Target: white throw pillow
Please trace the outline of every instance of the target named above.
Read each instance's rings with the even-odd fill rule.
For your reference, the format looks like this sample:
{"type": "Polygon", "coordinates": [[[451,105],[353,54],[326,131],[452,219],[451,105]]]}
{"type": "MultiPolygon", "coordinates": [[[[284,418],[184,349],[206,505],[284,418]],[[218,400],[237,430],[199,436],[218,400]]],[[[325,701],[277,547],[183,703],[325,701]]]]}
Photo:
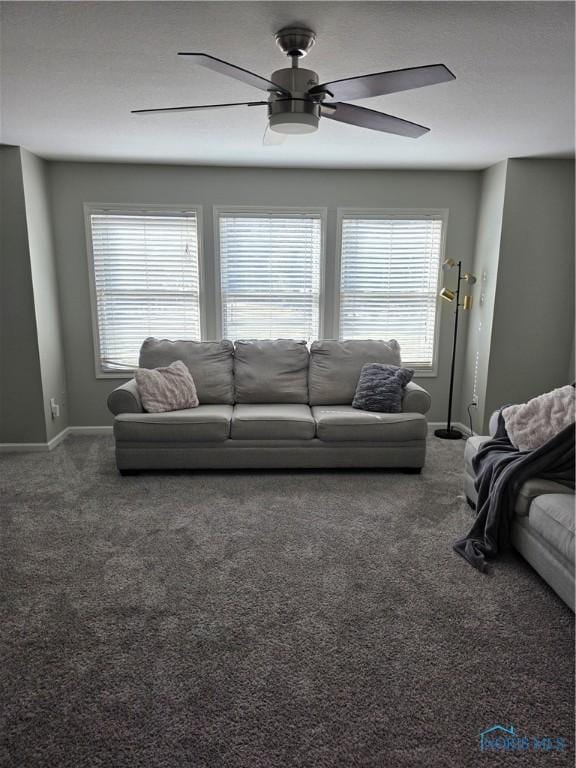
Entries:
{"type": "Polygon", "coordinates": [[[509,406],[502,411],[507,433],[513,445],[521,451],[533,450],[541,446],[565,428],[575,421],[575,389],[570,384],[531,399],[527,403],[509,406]]]}
{"type": "Polygon", "coordinates": [[[143,406],[146,411],[152,413],[157,413],[197,407],[199,403],[193,378],[188,368],[182,361],[178,360],[165,367],[153,369],[138,368],[135,372],[135,378],[143,406]]]}

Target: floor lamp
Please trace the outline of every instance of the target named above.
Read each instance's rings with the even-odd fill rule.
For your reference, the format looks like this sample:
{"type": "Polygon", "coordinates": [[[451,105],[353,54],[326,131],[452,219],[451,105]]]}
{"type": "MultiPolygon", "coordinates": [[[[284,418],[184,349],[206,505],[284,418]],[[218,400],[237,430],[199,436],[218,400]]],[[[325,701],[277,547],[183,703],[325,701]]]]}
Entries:
{"type": "Polygon", "coordinates": [[[473,274],[466,272],[462,275],[462,261],[455,262],[453,259],[445,259],[442,269],[445,273],[456,267],[458,271],[456,292],[444,286],[440,292],[440,297],[449,302],[455,302],[453,343],[448,406],[447,425],[445,429],[437,429],[434,434],[440,438],[453,440],[462,438],[463,434],[460,430],[453,428],[451,423],[452,413],[452,404],[457,344],[458,325],[459,311],[461,307],[465,310],[470,310],[472,306],[472,295],[467,295],[463,297],[463,302],[460,303],[461,284],[464,280],[471,286],[476,282],[476,278],[473,274]]]}

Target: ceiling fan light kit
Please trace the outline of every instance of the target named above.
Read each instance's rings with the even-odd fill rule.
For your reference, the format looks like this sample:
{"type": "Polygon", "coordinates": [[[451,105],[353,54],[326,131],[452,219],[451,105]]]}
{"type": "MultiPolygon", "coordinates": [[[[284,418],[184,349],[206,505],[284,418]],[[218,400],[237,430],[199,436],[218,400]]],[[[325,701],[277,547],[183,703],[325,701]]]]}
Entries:
{"type": "Polygon", "coordinates": [[[321,112],[321,101],[312,99],[307,96],[308,90],[319,83],[318,74],[311,70],[302,69],[297,66],[298,58],[294,58],[292,67],[275,71],[272,75],[272,81],[290,92],[290,99],[280,93],[271,93],[268,105],[269,126],[272,130],[286,134],[299,134],[312,133],[318,129],[321,112]]]}
{"type": "Polygon", "coordinates": [[[319,126],[320,112],[320,108],[315,105],[310,105],[306,102],[294,102],[288,105],[276,102],[271,104],[269,108],[269,125],[270,129],[278,133],[287,135],[308,134],[317,131],[319,126]]]}
{"type": "Polygon", "coordinates": [[[308,53],[316,41],[316,34],[305,27],[285,27],[275,35],[276,44],[291,59],[292,65],[274,72],[269,79],[208,54],[181,52],[181,56],[190,57],[195,63],[268,93],[268,101],[257,101],[133,110],[134,113],[168,113],[243,106],[268,106],[268,127],[277,134],[291,135],[314,133],[318,128],[321,117],[356,126],[405,137],[417,138],[428,132],[429,128],[391,115],[350,104],[344,101],[375,97],[453,80],[455,76],[445,65],[440,64],[381,72],[324,83],[320,83],[316,71],[299,68],[299,59],[308,53]]]}

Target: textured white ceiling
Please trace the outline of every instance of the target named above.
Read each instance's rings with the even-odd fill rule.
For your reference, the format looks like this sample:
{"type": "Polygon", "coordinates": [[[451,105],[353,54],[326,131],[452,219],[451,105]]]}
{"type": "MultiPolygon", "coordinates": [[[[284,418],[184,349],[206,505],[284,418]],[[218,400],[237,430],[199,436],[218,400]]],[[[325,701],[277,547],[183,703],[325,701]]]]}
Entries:
{"type": "Polygon", "coordinates": [[[2,6],[1,91],[2,142],[21,145],[47,158],[237,165],[384,168],[481,168],[510,156],[572,156],[574,144],[574,5],[570,2],[6,2],[2,6]],[[322,81],[378,71],[443,62],[458,76],[454,82],[356,103],[430,126],[431,133],[415,141],[323,120],[317,134],[290,138],[284,146],[262,147],[266,108],[134,117],[129,109],[263,98],[263,93],[195,65],[175,53],[180,50],[203,51],[267,76],[289,63],[274,45],[273,32],[296,21],[313,27],[319,39],[303,65],[318,72],[322,81]]]}

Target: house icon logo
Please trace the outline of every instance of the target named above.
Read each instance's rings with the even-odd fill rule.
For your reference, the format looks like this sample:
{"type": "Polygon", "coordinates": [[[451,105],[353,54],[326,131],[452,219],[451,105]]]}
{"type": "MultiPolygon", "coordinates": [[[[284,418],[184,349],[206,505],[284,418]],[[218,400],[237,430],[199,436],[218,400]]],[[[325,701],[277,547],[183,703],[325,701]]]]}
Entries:
{"type": "Polygon", "coordinates": [[[513,739],[516,735],[513,725],[505,726],[499,724],[495,724],[480,733],[480,751],[486,751],[501,748],[511,739],[513,739]]]}
{"type": "Polygon", "coordinates": [[[563,737],[546,735],[537,736],[519,735],[513,725],[494,724],[482,731],[479,735],[479,746],[481,752],[525,752],[529,751],[540,752],[565,751],[568,745],[568,740],[563,737]]]}

